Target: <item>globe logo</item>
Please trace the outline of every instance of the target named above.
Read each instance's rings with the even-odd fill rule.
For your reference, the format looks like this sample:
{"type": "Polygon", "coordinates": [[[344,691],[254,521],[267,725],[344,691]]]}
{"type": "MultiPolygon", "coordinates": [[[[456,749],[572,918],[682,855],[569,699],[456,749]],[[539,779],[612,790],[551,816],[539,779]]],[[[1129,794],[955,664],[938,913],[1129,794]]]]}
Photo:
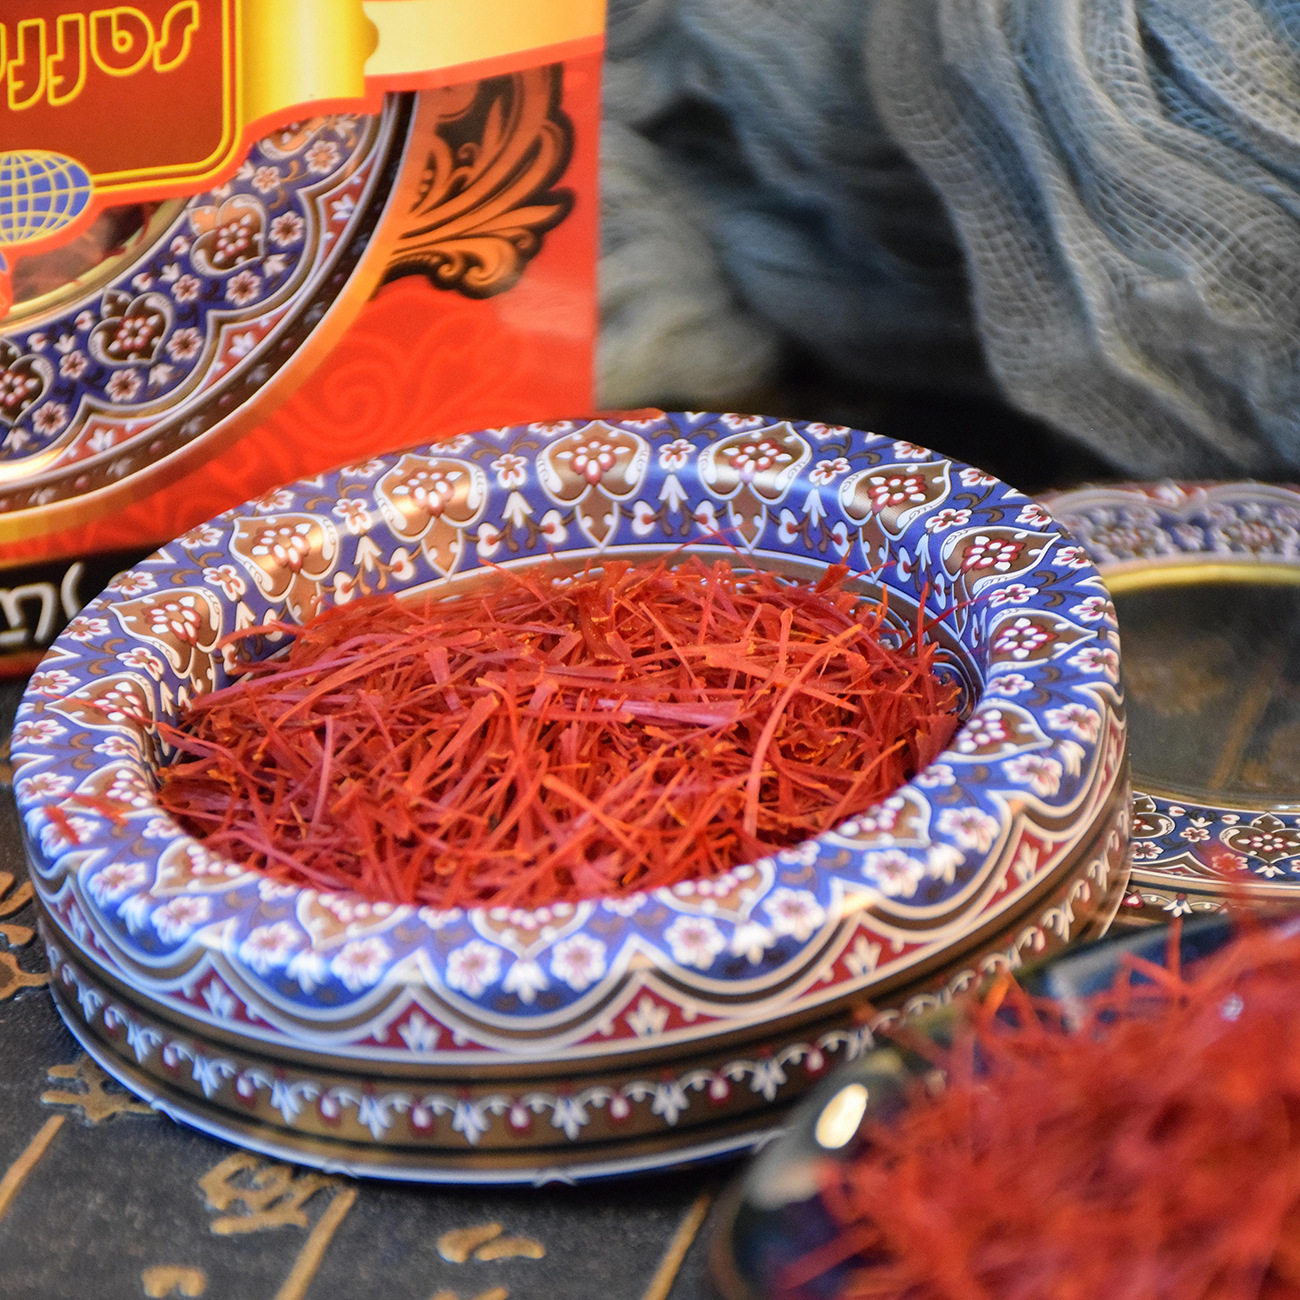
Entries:
{"type": "Polygon", "coordinates": [[[55,153],[35,150],[0,153],[0,315],[7,313],[12,303],[8,264],[3,251],[50,237],[74,223],[85,211],[93,196],[93,181],[86,169],[74,160],[55,153]]]}

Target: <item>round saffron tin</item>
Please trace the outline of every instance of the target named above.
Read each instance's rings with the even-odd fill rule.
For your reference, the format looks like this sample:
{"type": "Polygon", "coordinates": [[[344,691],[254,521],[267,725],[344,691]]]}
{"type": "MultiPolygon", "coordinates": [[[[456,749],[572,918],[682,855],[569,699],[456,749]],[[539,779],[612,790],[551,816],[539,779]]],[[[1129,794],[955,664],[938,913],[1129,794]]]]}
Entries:
{"type": "Polygon", "coordinates": [[[1274,905],[1300,899],[1300,665],[1295,650],[1300,622],[1300,490],[1251,482],[1206,484],[1151,483],[1082,488],[1050,499],[1049,508],[1091,555],[1114,596],[1123,625],[1135,788],[1132,883],[1121,913],[1127,924],[1221,909],[1230,897],[1274,905]]]}
{"type": "Polygon", "coordinates": [[[869,1022],[931,1008],[989,970],[1044,954],[1108,924],[1124,886],[1130,806],[1114,612],[1096,569],[1045,509],[988,475],[914,445],[828,425],[694,413],[618,421],[567,421],[492,430],[347,467],[269,494],[189,532],[119,578],[70,625],[30,682],[13,735],[16,784],[60,1009],[87,1049],[121,1081],[178,1119],[233,1141],[307,1163],[398,1179],[499,1182],[621,1174],[739,1151],[772,1130],[783,1106],[870,1041],[869,1022]],[[376,591],[414,592],[491,579],[485,567],[659,556],[692,553],[809,578],[842,561],[868,592],[885,586],[898,627],[932,621],[941,665],[964,689],[963,725],[940,758],[889,798],[820,837],[702,883],[536,910],[433,911],[284,886],[206,850],[156,806],[157,766],[167,758],[154,724],[229,679],[220,638],[273,618],[303,621],[322,606],[376,591]]]}

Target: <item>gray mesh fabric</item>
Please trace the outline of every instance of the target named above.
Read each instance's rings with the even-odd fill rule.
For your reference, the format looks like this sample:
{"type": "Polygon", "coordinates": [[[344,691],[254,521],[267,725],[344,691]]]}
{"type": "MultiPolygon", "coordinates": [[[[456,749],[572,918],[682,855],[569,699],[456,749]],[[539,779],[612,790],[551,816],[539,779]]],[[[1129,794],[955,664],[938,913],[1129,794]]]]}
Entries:
{"type": "MultiPolygon", "coordinates": [[[[693,209],[698,255],[711,263],[710,291],[728,319],[756,325],[766,347],[779,334],[815,351],[832,369],[853,379],[956,388],[978,384],[974,333],[1005,395],[1135,474],[1287,473],[1300,465],[1300,12],[1296,0],[818,0],[614,0],[607,113],[646,143],[693,209]]],[[[764,351],[752,373],[771,368],[764,351]]]]}

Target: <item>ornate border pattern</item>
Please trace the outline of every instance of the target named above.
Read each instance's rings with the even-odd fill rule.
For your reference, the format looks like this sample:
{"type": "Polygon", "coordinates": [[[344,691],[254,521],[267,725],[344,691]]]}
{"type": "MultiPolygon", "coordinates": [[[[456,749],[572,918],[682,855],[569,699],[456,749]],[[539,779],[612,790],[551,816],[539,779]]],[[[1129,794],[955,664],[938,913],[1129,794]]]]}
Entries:
{"type": "MultiPolygon", "coordinates": [[[[1090,554],[1105,579],[1141,580],[1141,575],[1206,565],[1285,565],[1300,571],[1300,489],[1259,483],[1187,484],[1162,482],[1085,488],[1049,497],[1045,503],[1090,554]]],[[[1220,807],[1153,793],[1134,792],[1131,886],[1122,907],[1133,921],[1222,910],[1228,894],[1243,894],[1263,902],[1293,900],[1300,885],[1300,814],[1267,807],[1220,807]]]]}
{"type": "Polygon", "coordinates": [[[1114,615],[1097,573],[1042,508],[989,476],[918,447],[841,428],[734,415],[688,414],[617,423],[568,421],[492,430],[353,466],[269,494],[188,533],[112,583],[68,628],[30,683],[14,733],[16,787],[40,898],[63,946],[169,1018],[270,1053],[308,1051],[355,1069],[513,1067],[560,1074],[700,1052],[781,1019],[814,1019],[860,994],[887,1006],[942,983],[1011,933],[1046,951],[1106,910],[1123,855],[1123,830],[1104,881],[1086,887],[1086,845],[1115,821],[1126,769],[1114,615]],[[219,638],[271,618],[305,619],[324,603],[463,580],[489,565],[659,554],[682,546],[803,573],[843,560],[887,586],[900,623],[922,603],[968,696],[966,721],[941,759],[885,801],[817,839],[696,885],[548,909],[432,912],[283,887],[209,853],[156,809],[154,767],[168,758],[152,722],[227,680],[219,638]]]}
{"type": "Polygon", "coordinates": [[[200,438],[256,390],[298,349],[344,287],[384,206],[396,151],[404,144],[410,97],[391,97],[378,117],[336,114],[291,124],[260,140],[231,181],[189,200],[173,223],[107,287],[0,338],[0,463],[6,471],[0,509],[9,512],[43,507],[117,483],[200,438]]]}

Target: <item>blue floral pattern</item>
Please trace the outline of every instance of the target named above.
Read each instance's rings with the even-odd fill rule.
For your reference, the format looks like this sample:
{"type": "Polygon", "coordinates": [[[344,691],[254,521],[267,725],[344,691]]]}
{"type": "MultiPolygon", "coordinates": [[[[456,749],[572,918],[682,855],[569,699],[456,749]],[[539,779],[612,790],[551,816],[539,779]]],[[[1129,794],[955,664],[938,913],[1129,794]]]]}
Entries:
{"type": "Polygon", "coordinates": [[[565,421],[497,429],[375,459],[284,488],[192,530],[119,578],[71,624],[31,681],[13,735],[16,787],[39,895],[63,943],[172,1013],[269,1043],[325,1044],[339,1057],[436,1062],[603,1058],[722,1037],[883,989],[935,987],[1055,946],[1102,918],[1122,881],[1128,808],[1114,615],[1097,571],[1041,508],[987,475],[913,446],[843,428],[734,415],[685,414],[623,421],[565,421]],[[812,574],[840,562],[888,588],[899,636],[922,610],[966,696],[965,723],[941,758],[887,800],[816,839],[706,880],[640,895],[540,908],[433,911],[287,887],[205,850],[153,803],[156,766],[169,757],[153,723],[227,680],[223,636],[277,618],[306,619],[324,604],[452,582],[485,566],[531,563],[548,556],[659,555],[679,548],[812,574]]]}

